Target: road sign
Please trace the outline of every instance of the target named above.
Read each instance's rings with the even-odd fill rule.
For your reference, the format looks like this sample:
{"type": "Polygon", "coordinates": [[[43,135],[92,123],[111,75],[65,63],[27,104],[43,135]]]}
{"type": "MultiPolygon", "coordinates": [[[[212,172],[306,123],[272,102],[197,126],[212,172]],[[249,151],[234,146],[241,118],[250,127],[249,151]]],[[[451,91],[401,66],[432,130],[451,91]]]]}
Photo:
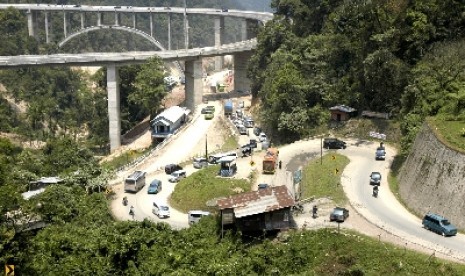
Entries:
{"type": "Polygon", "coordinates": [[[252,160],[251,162],[250,160],[250,166],[254,166],[255,164],[256,163],[252,160]]]}
{"type": "Polygon", "coordinates": [[[5,267],[5,275],[8,276],[14,276],[14,265],[10,265],[6,264],[5,267]]]}
{"type": "Polygon", "coordinates": [[[336,174],[337,175],[339,171],[337,168],[334,170],[335,175],[336,174]]]}

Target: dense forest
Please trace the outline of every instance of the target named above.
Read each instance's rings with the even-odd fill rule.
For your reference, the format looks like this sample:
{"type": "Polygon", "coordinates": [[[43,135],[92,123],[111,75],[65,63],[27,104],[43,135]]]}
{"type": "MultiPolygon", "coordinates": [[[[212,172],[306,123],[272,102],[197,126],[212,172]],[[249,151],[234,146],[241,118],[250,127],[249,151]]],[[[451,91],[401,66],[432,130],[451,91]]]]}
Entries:
{"type": "Polygon", "coordinates": [[[345,104],[360,110],[369,110],[389,113],[400,121],[403,134],[402,149],[405,154],[426,116],[438,116],[446,120],[465,120],[465,104],[464,43],[465,6],[462,0],[433,0],[411,1],[399,0],[383,1],[309,1],[273,0],[272,5],[276,10],[275,18],[260,32],[258,49],[250,64],[249,76],[253,81],[253,95],[261,100],[261,115],[269,128],[278,132],[277,137],[286,137],[290,140],[298,139],[314,132],[316,126],[327,123],[327,108],[339,104],[345,104]]]}
{"type": "MultiPolygon", "coordinates": [[[[256,239],[229,232],[221,239],[217,222],[212,217],[189,229],[177,231],[164,224],[148,222],[117,222],[111,217],[107,195],[96,192],[104,189],[111,173],[100,168],[94,156],[98,147],[105,147],[108,140],[108,124],[106,116],[105,73],[102,69],[93,79],[79,71],[63,68],[27,68],[0,71],[0,81],[6,89],[0,98],[0,132],[18,133],[27,141],[43,140],[46,145],[38,149],[23,148],[4,137],[0,139],[0,264],[13,264],[25,275],[159,275],[163,274],[186,275],[228,274],[251,275],[280,275],[297,274],[340,275],[421,274],[464,275],[462,271],[436,260],[430,261],[424,256],[418,261],[405,249],[375,247],[378,242],[351,234],[337,236],[329,230],[305,231],[290,235],[282,240],[256,239]],[[52,187],[27,201],[19,193],[25,191],[30,181],[49,175],[59,175],[65,182],[52,187]],[[20,223],[26,217],[40,216],[48,225],[43,230],[20,232],[20,223]],[[17,104],[26,103],[27,109],[22,113],[13,108],[6,95],[17,104]],[[402,264],[386,262],[387,258],[400,259],[402,264]]],[[[253,80],[252,94],[259,101],[262,120],[275,135],[293,140],[312,134],[318,126],[326,124],[328,117],[327,108],[337,104],[346,104],[361,110],[388,112],[401,123],[403,134],[402,150],[406,153],[424,119],[430,115],[445,120],[465,121],[465,53],[464,46],[465,3],[458,0],[424,0],[420,1],[392,0],[353,1],[335,0],[330,1],[274,0],[271,5],[276,11],[275,19],[260,30],[257,49],[249,66],[249,77],[253,80]]],[[[124,130],[145,116],[155,113],[162,107],[138,100],[148,96],[151,102],[158,102],[164,96],[162,62],[154,58],[145,65],[120,68],[123,123],[124,130]]],[[[28,36],[25,15],[13,9],[0,12],[0,55],[51,53],[59,51],[54,43],[47,45],[28,36]]],[[[108,38],[106,33],[74,43],[75,51],[93,50],[91,40],[108,38]]],[[[137,1],[138,5],[182,6],[182,1],[137,1]]],[[[127,5],[130,1],[79,1],[79,4],[127,5]]],[[[208,1],[188,1],[189,5],[202,5],[208,1]]],[[[208,2],[214,7],[222,6],[218,0],[208,2]]],[[[78,1],[59,1],[76,5],[78,1]]]]}

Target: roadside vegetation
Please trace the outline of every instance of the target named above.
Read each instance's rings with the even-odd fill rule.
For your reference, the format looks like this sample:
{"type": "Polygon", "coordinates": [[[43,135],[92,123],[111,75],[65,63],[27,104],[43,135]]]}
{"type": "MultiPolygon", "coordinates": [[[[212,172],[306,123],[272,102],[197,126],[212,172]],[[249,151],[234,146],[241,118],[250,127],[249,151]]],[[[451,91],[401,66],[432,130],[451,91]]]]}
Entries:
{"type": "Polygon", "coordinates": [[[465,155],[465,121],[447,120],[440,118],[434,117],[436,118],[429,118],[427,122],[431,127],[436,136],[439,140],[450,148],[459,152],[465,155]]]}
{"type": "Polygon", "coordinates": [[[334,152],[323,155],[322,159],[318,158],[312,159],[303,170],[302,183],[302,199],[313,198],[320,198],[324,197],[332,199],[337,204],[342,206],[347,204],[347,199],[340,181],[341,174],[344,169],[349,163],[349,159],[342,155],[341,155],[334,152]]]}
{"type": "Polygon", "coordinates": [[[209,166],[194,173],[188,177],[182,180],[176,185],[175,189],[171,195],[169,202],[172,207],[186,213],[190,210],[200,209],[215,212],[217,210],[213,205],[207,206],[207,202],[221,197],[225,197],[239,193],[250,191],[251,186],[249,181],[244,179],[233,179],[218,177],[219,168],[218,164],[213,166],[209,166]]]}

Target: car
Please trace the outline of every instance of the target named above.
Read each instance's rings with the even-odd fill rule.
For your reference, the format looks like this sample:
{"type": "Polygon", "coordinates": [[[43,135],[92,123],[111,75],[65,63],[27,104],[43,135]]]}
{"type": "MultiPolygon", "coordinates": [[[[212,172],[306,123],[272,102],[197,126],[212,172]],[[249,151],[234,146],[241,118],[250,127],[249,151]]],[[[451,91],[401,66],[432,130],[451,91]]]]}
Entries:
{"type": "Polygon", "coordinates": [[[370,185],[378,185],[378,187],[381,183],[381,179],[382,179],[381,173],[377,172],[372,172],[370,175],[370,185]]]}
{"type": "Polygon", "coordinates": [[[197,169],[200,169],[205,167],[208,166],[208,162],[207,158],[203,157],[195,157],[193,160],[193,167],[197,169]]]}
{"type": "Polygon", "coordinates": [[[121,6],[116,6],[113,8],[117,9],[121,9],[121,6]]]}
{"type": "Polygon", "coordinates": [[[172,172],[168,180],[169,182],[174,183],[179,182],[182,178],[186,178],[186,171],[182,170],[180,170],[172,172]]]}
{"type": "Polygon", "coordinates": [[[246,127],[240,127],[239,129],[239,133],[242,135],[248,135],[248,131],[246,127]]]}
{"type": "Polygon", "coordinates": [[[228,9],[227,8],[223,8],[222,7],[221,12],[228,12],[228,9]]]}
{"type": "Polygon", "coordinates": [[[386,153],[384,147],[378,147],[375,154],[375,160],[385,160],[385,157],[386,153]]]}
{"type": "Polygon", "coordinates": [[[258,190],[265,189],[269,187],[269,184],[265,183],[261,183],[259,184],[258,185],[258,190]]]}
{"type": "Polygon", "coordinates": [[[164,10],[171,10],[171,8],[169,7],[164,7],[164,10]]]}
{"type": "Polygon", "coordinates": [[[207,108],[202,108],[201,110],[201,114],[206,114],[208,112],[207,108]]]}
{"type": "Polygon", "coordinates": [[[152,213],[159,217],[160,218],[166,218],[170,217],[170,210],[167,204],[162,203],[158,202],[153,202],[152,213]]]}
{"type": "Polygon", "coordinates": [[[198,210],[192,210],[188,212],[188,221],[189,225],[191,225],[197,223],[202,217],[211,215],[211,213],[206,211],[198,210]]]}
{"type": "Polygon", "coordinates": [[[212,111],[214,114],[215,110],[215,106],[210,105],[208,106],[204,107],[208,110],[212,111]]]}
{"type": "Polygon", "coordinates": [[[147,191],[148,194],[155,194],[159,193],[162,189],[162,182],[160,180],[156,179],[154,179],[150,184],[147,191]]]}
{"type": "Polygon", "coordinates": [[[343,141],[336,138],[325,138],[323,142],[323,147],[327,149],[345,149],[346,147],[346,142],[343,141]]]}
{"type": "Polygon", "coordinates": [[[210,110],[206,110],[206,112],[204,116],[204,119],[207,120],[212,120],[214,117],[214,112],[210,110]]]}
{"type": "Polygon", "coordinates": [[[258,139],[261,143],[262,142],[267,140],[267,137],[265,133],[263,132],[261,132],[258,137],[258,139]]]}
{"type": "Polygon", "coordinates": [[[349,210],[345,208],[339,207],[335,207],[331,213],[330,214],[330,221],[343,222],[346,220],[349,215],[349,210]]]}
{"type": "Polygon", "coordinates": [[[262,131],[263,130],[259,127],[254,127],[253,131],[254,135],[259,136],[262,131]]]}
{"type": "Polygon", "coordinates": [[[175,171],[180,170],[183,168],[180,165],[176,164],[169,164],[165,166],[165,172],[166,174],[170,174],[175,171]]]}
{"type": "Polygon", "coordinates": [[[445,236],[453,236],[457,234],[457,228],[453,225],[444,217],[440,215],[428,212],[424,217],[422,221],[422,224],[424,228],[445,236]]]}

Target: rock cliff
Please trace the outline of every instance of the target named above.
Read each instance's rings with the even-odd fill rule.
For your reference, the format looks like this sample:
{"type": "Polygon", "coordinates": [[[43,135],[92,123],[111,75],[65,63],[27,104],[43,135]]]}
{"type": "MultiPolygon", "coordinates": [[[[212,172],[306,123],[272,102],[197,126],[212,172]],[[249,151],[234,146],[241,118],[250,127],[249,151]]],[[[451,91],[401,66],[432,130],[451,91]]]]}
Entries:
{"type": "Polygon", "coordinates": [[[411,153],[404,164],[399,175],[400,190],[400,194],[405,204],[412,210],[419,215],[423,215],[429,211],[440,214],[446,217],[455,225],[460,228],[465,230],[465,155],[449,148],[438,140],[431,128],[426,122],[417,136],[411,153]]]}

